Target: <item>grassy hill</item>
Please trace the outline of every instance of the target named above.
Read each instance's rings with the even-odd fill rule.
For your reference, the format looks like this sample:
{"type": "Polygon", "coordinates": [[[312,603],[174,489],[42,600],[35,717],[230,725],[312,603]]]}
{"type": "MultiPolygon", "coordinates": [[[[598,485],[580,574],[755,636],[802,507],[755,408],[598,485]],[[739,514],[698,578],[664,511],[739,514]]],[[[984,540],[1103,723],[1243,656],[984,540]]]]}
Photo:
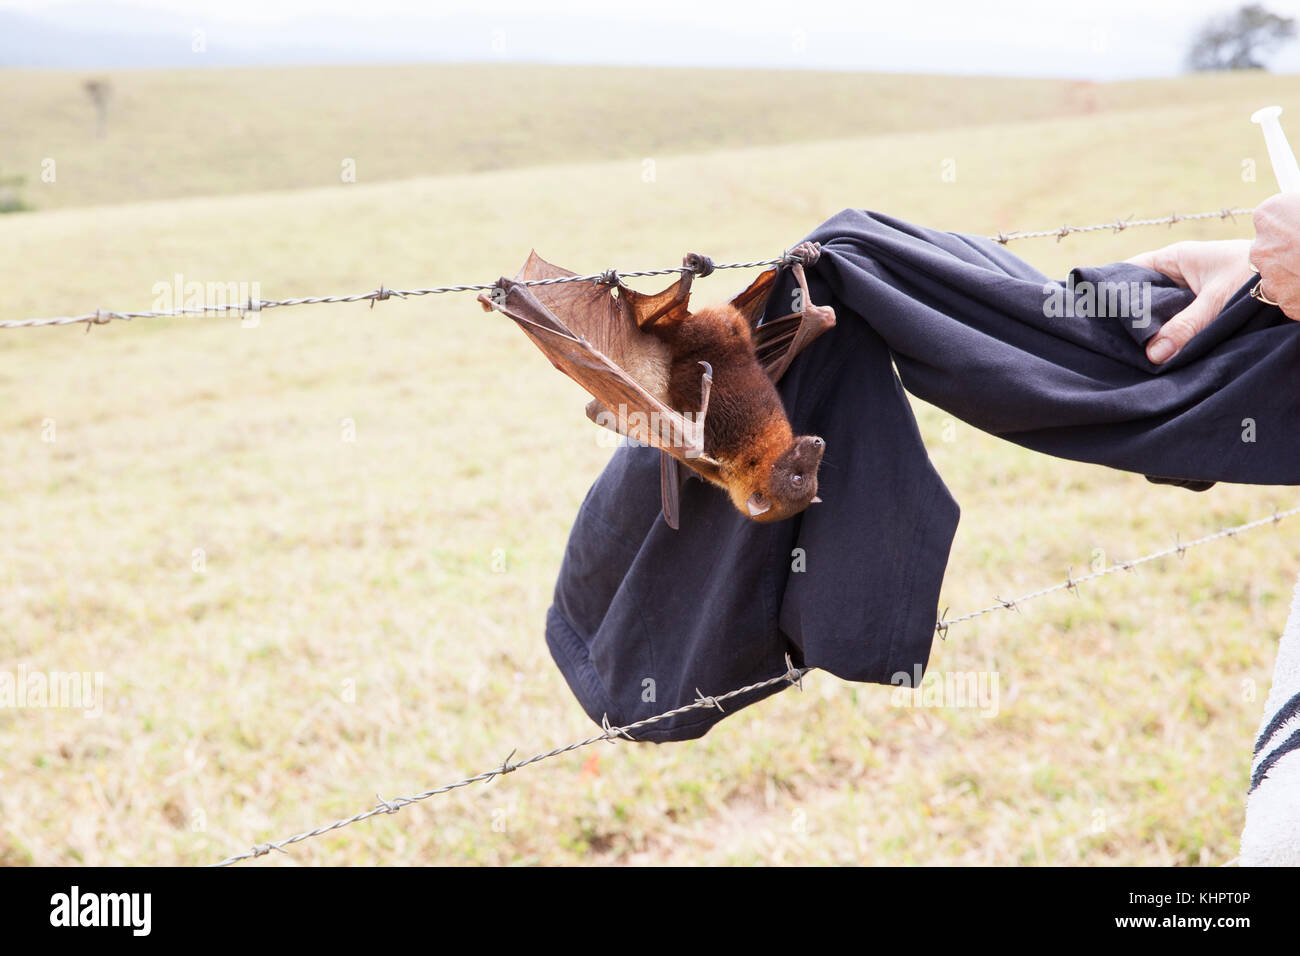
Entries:
{"type": "Polygon", "coordinates": [[[25,176],[23,200],[38,209],[338,185],[345,160],[352,160],[357,182],[372,183],[422,176],[610,159],[635,159],[748,145],[788,143],[1095,114],[1151,107],[1223,103],[1247,110],[1279,93],[1279,80],[1263,73],[1104,84],[1075,81],[806,72],[514,66],[493,65],[93,72],[4,70],[0,112],[0,176],[25,176]],[[112,89],[102,138],[84,82],[106,78],[112,89]],[[43,162],[54,159],[55,183],[42,180],[43,162]]]}
{"type": "MultiPolygon", "coordinates": [[[[108,704],[98,720],[63,710],[0,709],[0,863],[203,863],[401,796],[591,733],[544,648],[540,628],[571,517],[607,454],[582,414],[583,396],[502,319],[463,296],[269,311],[253,329],[219,318],[0,332],[0,657],[12,668],[104,671],[108,704]]],[[[152,305],[155,284],[184,279],[257,282],[266,298],[491,279],[516,268],[530,248],[577,270],[670,265],[689,248],[724,258],[771,256],[843,206],[866,206],[940,227],[985,232],[1256,203],[1273,189],[1251,108],[1276,101],[1300,116],[1300,81],[1227,76],[1093,88],[1094,112],[1070,111],[1035,83],[850,77],[823,80],[846,103],[853,85],[880,92],[874,127],[835,127],[809,75],[709,74],[734,107],[690,117],[687,76],[673,72],[410,70],[126,74],[113,81],[147,88],[154,118],[197,130],[186,96],[219,96],[206,115],[246,126],[255,157],[175,135],[177,152],[136,149],[155,172],[71,195],[62,208],[0,217],[0,319],[152,305]],[[395,140],[375,172],[343,186],[332,173],[349,128],[357,141],[395,140]],[[606,144],[616,93],[637,100],[665,139],[606,144]],[[472,136],[524,75],[529,76],[531,129],[472,136]],[[416,85],[445,109],[441,125],[395,122],[416,85]],[[813,122],[774,121],[766,91],[799,89],[813,122]],[[905,104],[935,104],[929,121],[905,129],[905,104]],[[488,135],[519,136],[516,153],[484,148],[488,135]],[[1260,182],[1242,182],[1242,160],[1255,158],[1260,182]],[[656,157],[655,182],[642,180],[644,153],[656,157]]],[[[787,693],[729,718],[700,743],[662,747],[602,747],[336,832],[255,864],[421,862],[1222,863],[1236,855],[1251,744],[1296,571],[1295,528],[1284,525],[954,629],[931,660],[937,671],[997,670],[1000,714],[894,708],[888,690],[812,675],[803,694],[787,693]]],[[[964,511],[942,602],[956,614],[1054,582],[1097,561],[1119,561],[1296,503],[1294,490],[1222,486],[1198,496],[1113,471],[1039,457],[982,434],[918,403],[926,444],[964,511]]],[[[1014,248],[1048,272],[1124,257],[1171,239],[1250,235],[1246,221],[1024,243],[1014,248]]],[[[77,169],[71,110],[43,112],[69,76],[20,74],[29,156],[61,136],[77,169]]],[[[725,297],[749,276],[721,273],[699,283],[700,297],[725,297]]]]}

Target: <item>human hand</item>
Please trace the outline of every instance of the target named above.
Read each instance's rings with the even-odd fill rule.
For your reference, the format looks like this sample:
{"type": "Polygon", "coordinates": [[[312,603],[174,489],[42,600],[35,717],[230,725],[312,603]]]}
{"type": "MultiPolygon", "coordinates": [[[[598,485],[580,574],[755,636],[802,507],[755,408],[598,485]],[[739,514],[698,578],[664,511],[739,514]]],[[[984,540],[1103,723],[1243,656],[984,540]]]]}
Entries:
{"type": "Polygon", "coordinates": [[[1300,320],[1300,194],[1288,193],[1271,196],[1257,207],[1254,214],[1256,238],[1250,249],[1250,261],[1260,274],[1259,293],[1276,304],[1289,319],[1300,320]]]}
{"type": "MultiPolygon", "coordinates": [[[[1154,364],[1164,364],[1179,352],[1195,334],[1204,328],[1219,314],[1228,298],[1251,278],[1250,259],[1251,245],[1249,240],[1221,240],[1217,241],[1183,241],[1131,258],[1127,262],[1163,273],[1179,285],[1191,290],[1197,296],[1191,304],[1168,321],[1146,345],[1147,358],[1154,364]]],[[[1295,263],[1300,268],[1300,256],[1295,263]]]]}

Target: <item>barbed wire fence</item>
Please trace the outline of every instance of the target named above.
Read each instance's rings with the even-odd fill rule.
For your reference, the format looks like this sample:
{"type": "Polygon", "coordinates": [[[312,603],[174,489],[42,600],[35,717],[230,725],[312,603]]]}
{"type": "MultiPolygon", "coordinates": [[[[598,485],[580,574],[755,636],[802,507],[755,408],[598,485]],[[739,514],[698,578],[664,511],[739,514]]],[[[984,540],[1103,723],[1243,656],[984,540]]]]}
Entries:
{"type": "MultiPolygon", "coordinates": [[[[273,309],[305,305],[351,303],[369,301],[372,308],[375,302],[396,298],[403,299],[442,294],[489,291],[495,287],[495,283],[475,283],[400,290],[380,287],[372,291],[348,295],[310,296],[276,300],[249,298],[240,302],[207,304],[159,310],[127,311],[101,309],[78,315],[44,318],[32,318],[0,321],[0,329],[33,328],[85,324],[88,332],[92,326],[143,318],[159,318],[218,313],[238,313],[240,317],[273,309]]],[[[1001,232],[987,238],[1003,245],[1022,239],[1054,237],[1059,241],[1073,234],[1107,231],[1118,233],[1128,229],[1212,219],[1233,220],[1239,215],[1250,215],[1254,209],[1225,207],[1217,211],[1184,214],[1172,213],[1167,217],[1139,219],[1130,217],[1084,226],[1063,225],[1054,229],[1007,233],[1001,232]]],[[[523,285],[548,285],[575,282],[608,282],[621,278],[634,278],[678,274],[691,269],[679,266],[654,269],[628,271],[610,270],[602,273],[523,281],[523,285]]],[[[759,268],[790,263],[792,259],[788,249],[782,256],[761,260],[712,264],[714,270],[759,268]]]]}
{"type": "Polygon", "coordinates": [[[1227,538],[1234,538],[1239,534],[1270,524],[1278,524],[1285,518],[1300,514],[1300,506],[1278,512],[1275,507],[1270,516],[1218,531],[1184,543],[1177,534],[1173,546],[1128,561],[1118,562],[1076,578],[1069,572],[1066,581],[1031,592],[1013,600],[1004,600],[995,596],[996,603],[960,616],[948,618],[941,614],[936,625],[936,636],[945,638],[950,625],[966,622],[998,610],[1016,610],[1019,604],[1060,591],[1077,592],[1080,585],[1122,571],[1133,571],[1145,564],[1175,555],[1181,558],[1190,549],[1227,538]]]}
{"type": "MultiPolygon", "coordinates": [[[[613,743],[620,739],[635,740],[634,731],[692,711],[715,708],[721,711],[723,702],[784,683],[801,687],[802,677],[816,668],[795,666],[787,653],[785,673],[718,695],[704,695],[697,689],[697,698],[694,702],[624,726],[611,726],[607,716],[603,722],[603,732],[512,763],[515,750],[498,766],[466,778],[407,797],[388,800],[377,794],[378,802],[375,806],[348,817],[282,839],[253,846],[248,851],[231,856],[210,866],[221,867],[266,855],[274,851],[287,852],[284,847],[351,825],[378,815],[395,813],[404,807],[459,788],[486,782],[528,766],[605,741],[613,743]]],[[[1174,545],[1128,561],[1118,562],[1083,576],[1075,577],[1068,571],[1066,581],[1024,594],[1012,600],[995,599],[996,603],[969,613],[950,618],[940,615],[935,626],[936,636],[946,638],[949,627],[999,611],[1014,611],[1027,602],[1060,591],[1077,593],[1082,584],[1113,574],[1136,569],[1151,562],[1176,555],[1181,558],[1189,550],[1247,533],[1261,527],[1280,524],[1282,520],[1300,514],[1299,506],[1280,511],[1274,508],[1270,515],[1183,542],[1176,536],[1174,545]]]]}
{"type": "MultiPolygon", "coordinates": [[[[707,709],[723,710],[723,702],[783,684],[802,687],[802,678],[814,668],[796,667],[787,653],[785,673],[717,695],[706,695],[697,690],[696,701],[626,725],[612,727],[606,715],[601,733],[511,763],[515,750],[497,767],[411,796],[388,800],[377,794],[378,804],[348,817],[274,841],[259,844],[210,866],[222,867],[277,852],[287,853],[286,847],[379,815],[399,812],[402,808],[457,789],[492,780],[521,769],[599,743],[636,739],[633,732],[689,712],[707,709]]],[[[32,328],[86,324],[86,329],[113,321],[233,312],[242,315],[291,306],[369,301],[373,309],[374,302],[441,294],[489,291],[496,283],[474,283],[404,290],[380,288],[365,293],[333,296],[312,296],[277,300],[257,299],[163,310],[123,311],[98,309],[82,315],[0,321],[0,329],[32,328]]],[[[1251,521],[1183,542],[1176,536],[1174,545],[1128,561],[1118,562],[1076,578],[1069,570],[1065,581],[1006,600],[995,596],[995,603],[956,617],[937,616],[935,636],[946,640],[949,628],[998,611],[1015,611],[1029,601],[1062,591],[1077,593],[1081,585],[1123,571],[1134,571],[1145,564],[1175,555],[1182,557],[1188,550],[1240,535],[1300,514],[1300,505],[1251,521]]],[[[1053,237],[1059,242],[1073,234],[1107,231],[1118,233],[1128,229],[1214,219],[1227,220],[1252,213],[1254,209],[1225,207],[1221,210],[1141,219],[1131,217],[1083,226],[1063,225],[1053,229],[1005,232],[985,237],[1004,246],[1016,240],[1053,237]]],[[[688,267],[672,267],[646,270],[616,271],[524,281],[523,285],[546,285],[573,282],[612,282],[618,279],[682,274],[688,267]]],[[[791,263],[789,249],[780,256],[762,260],[713,264],[713,270],[758,268],[791,263]]]]}
{"type": "Polygon", "coordinates": [[[1073,234],[1107,231],[1118,233],[1127,229],[1160,225],[1172,226],[1180,222],[1216,219],[1235,221],[1236,216],[1253,214],[1253,208],[1232,208],[1226,207],[1219,210],[1189,214],[1172,213],[1167,217],[1136,219],[1132,216],[1103,223],[1077,227],[1065,224],[1055,229],[1005,233],[999,231],[996,235],[988,237],[1004,245],[1011,241],[1023,239],[1054,237],[1059,241],[1073,234]]]}

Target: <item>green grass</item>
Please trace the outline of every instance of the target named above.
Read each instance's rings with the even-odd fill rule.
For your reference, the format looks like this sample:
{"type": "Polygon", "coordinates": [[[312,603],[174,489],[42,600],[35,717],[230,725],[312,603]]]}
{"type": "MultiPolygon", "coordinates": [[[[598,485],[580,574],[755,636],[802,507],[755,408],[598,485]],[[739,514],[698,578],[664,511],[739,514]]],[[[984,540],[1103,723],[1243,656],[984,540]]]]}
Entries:
{"type": "MultiPolygon", "coordinates": [[[[98,721],[64,710],[0,709],[0,863],[202,863],[408,794],[592,733],[544,649],[541,627],[571,516],[607,454],[581,412],[585,397],[504,320],[463,296],[268,311],[255,329],[221,317],[0,333],[0,659],[6,668],[103,670],[109,703],[98,721]]],[[[1252,740],[1298,562],[1287,523],[1038,602],[954,628],[931,661],[937,671],[997,670],[1000,713],[892,707],[890,690],[810,675],[804,693],[787,693],[730,717],[697,744],[596,748],[320,837],[252,865],[371,863],[759,862],[1209,864],[1235,857],[1252,740]]],[[[879,130],[796,124],[793,103],[775,135],[765,110],[728,109],[725,133],[695,134],[655,146],[656,181],[642,181],[642,147],[601,154],[534,130],[532,147],[473,172],[477,146],[449,135],[417,157],[420,135],[350,113],[353,133],[392,167],[347,187],[300,173],[312,154],[332,169],[342,120],[304,112],[260,71],[121,76],[157,91],[157,116],[188,117],[180,90],[227,84],[211,115],[236,116],[252,102],[288,132],[265,142],[257,169],[175,137],[210,169],[159,155],[141,161],[175,164],[114,197],[86,191],[63,206],[128,197],[155,200],[17,214],[0,219],[0,319],[152,305],[154,284],[173,278],[258,282],[265,298],[492,279],[517,268],[530,248],[577,270],[668,265],[690,248],[722,258],[771,256],[843,206],[866,206],[940,227],[982,232],[1253,204],[1272,191],[1261,137],[1245,117],[1265,100],[1300,109],[1300,81],[1226,76],[1147,85],[1162,101],[1138,109],[1137,84],[1096,88],[1097,112],[1070,116],[1035,82],[962,81],[984,114],[955,111],[926,130],[899,132],[897,100],[879,130]],[[1241,181],[1246,158],[1260,162],[1260,182],[1241,181]]],[[[927,447],[964,511],[942,600],[955,614],[1080,573],[1099,549],[1116,562],[1295,503],[1291,490],[1221,486],[1202,496],[1148,484],[1136,476],[1036,456],[959,424],[944,441],[945,414],[917,404],[927,447]]],[[[1027,242],[1014,248],[1048,272],[1122,258],[1170,239],[1250,235],[1246,221],[1027,242]]],[[[384,71],[316,70],[280,79],[318,90],[392,90],[384,71]]],[[[689,88],[682,74],[636,72],[625,79],[647,104],[689,88]]],[[[55,96],[64,74],[22,74],[22,105],[55,96]]],[[[722,272],[698,284],[701,298],[726,297],[749,277],[722,272]]],[[[459,82],[499,93],[512,74],[467,68],[459,82]]],[[[895,98],[944,100],[947,81],[912,81],[895,98]]],[[[717,74],[720,86],[759,102],[754,74],[717,74]]],[[[612,101],[609,85],[588,84],[590,106],[588,116],[612,101]]],[[[486,111],[461,105],[453,122],[468,130],[486,111]]],[[[575,70],[547,79],[576,98],[575,70]]],[[[52,110],[49,136],[66,135],[72,121],[52,110]]]]}

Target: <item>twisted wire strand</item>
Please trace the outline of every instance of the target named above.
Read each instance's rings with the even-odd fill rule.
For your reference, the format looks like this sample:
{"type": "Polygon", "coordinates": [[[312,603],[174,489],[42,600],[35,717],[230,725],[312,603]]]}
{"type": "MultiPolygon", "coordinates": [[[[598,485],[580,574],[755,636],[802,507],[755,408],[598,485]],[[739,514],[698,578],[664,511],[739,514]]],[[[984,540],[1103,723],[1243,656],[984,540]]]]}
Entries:
{"type": "MultiPolygon", "coordinates": [[[[128,321],[138,318],[152,318],[235,312],[242,315],[278,308],[306,305],[383,301],[392,298],[402,299],[449,293],[486,291],[496,288],[495,283],[476,283],[403,290],[389,289],[382,286],[369,292],[349,295],[311,296],[277,300],[251,299],[236,303],[218,303],[165,310],[117,311],[99,309],[82,315],[1,321],[0,329],[47,327],[80,324],[92,325],[105,324],[114,320],[128,321]]],[[[690,270],[680,267],[627,271],[610,270],[605,273],[556,277],[522,281],[520,285],[541,286],[577,282],[604,282],[614,278],[634,278],[678,274],[690,270]]],[[[749,269],[781,264],[787,261],[787,256],[764,260],[714,264],[713,269],[749,269]]]]}
{"type": "Polygon", "coordinates": [[[299,833],[282,840],[257,845],[246,852],[229,857],[211,866],[222,867],[247,859],[263,856],[274,850],[285,852],[284,847],[361,821],[379,814],[395,813],[403,807],[455,789],[491,780],[498,776],[604,741],[614,742],[617,738],[632,739],[633,731],[691,711],[715,708],[722,711],[721,702],[785,682],[801,687],[801,677],[811,669],[795,667],[786,655],[787,671],[781,675],[715,696],[700,695],[694,702],[621,727],[611,727],[606,717],[603,733],[537,754],[514,763],[510,762],[514,750],[499,767],[412,796],[388,800],[378,796],[379,803],[373,808],[323,826],[299,833]]]}
{"type": "Polygon", "coordinates": [[[1265,525],[1280,523],[1283,519],[1300,514],[1300,506],[1281,511],[1273,510],[1269,516],[1218,531],[1184,543],[1176,535],[1174,546],[1127,561],[1114,563],[1104,568],[1076,578],[1068,571],[1066,581],[1030,592],[1012,600],[996,599],[997,603],[959,616],[948,618],[941,615],[936,624],[936,632],[939,637],[946,637],[948,626],[969,621],[996,611],[1017,609],[1018,605],[1037,598],[1061,591],[1077,592],[1079,585],[1122,571],[1132,571],[1144,564],[1175,555],[1181,557],[1189,550],[1221,539],[1235,536],[1265,525]]]}
{"type": "MultiPolygon", "coordinates": [[[[137,318],[154,318],[236,312],[242,316],[271,309],[305,305],[344,303],[385,301],[390,298],[402,299],[450,293],[487,291],[495,287],[495,283],[475,283],[402,290],[388,289],[382,286],[369,292],[349,295],[311,296],[274,300],[251,298],[242,302],[180,307],[166,310],[122,311],[100,309],[80,315],[0,321],[0,329],[31,328],[85,324],[87,329],[114,321],[130,321],[137,318]]],[[[1003,245],[1022,239],[1055,237],[1058,242],[1072,234],[1102,231],[1122,232],[1126,229],[1209,219],[1227,220],[1252,213],[1254,209],[1226,207],[1216,211],[1187,214],[1173,213],[1166,217],[1141,219],[1131,217],[1085,226],[1063,225],[1054,229],[1005,232],[986,237],[1003,245]]],[[[602,282],[617,278],[635,278],[679,274],[690,269],[679,267],[626,271],[610,270],[604,273],[523,281],[522,285],[548,285],[575,282],[602,282]]],[[[752,261],[714,264],[713,269],[749,269],[783,264],[790,261],[789,251],[779,257],[752,261]]]]}
{"type": "Polygon", "coordinates": [[[1129,228],[1163,225],[1173,225],[1180,222],[1212,219],[1235,220],[1236,215],[1248,215],[1254,213],[1252,208],[1225,208],[1219,210],[1190,214],[1173,213],[1166,217],[1156,218],[1136,219],[1131,216],[1109,222],[1077,227],[1066,224],[1053,229],[1023,232],[1017,231],[1006,233],[999,231],[996,235],[988,237],[1004,245],[1011,241],[1022,239],[1055,237],[1058,242],[1072,234],[1101,231],[1122,232],[1129,228]]]}

